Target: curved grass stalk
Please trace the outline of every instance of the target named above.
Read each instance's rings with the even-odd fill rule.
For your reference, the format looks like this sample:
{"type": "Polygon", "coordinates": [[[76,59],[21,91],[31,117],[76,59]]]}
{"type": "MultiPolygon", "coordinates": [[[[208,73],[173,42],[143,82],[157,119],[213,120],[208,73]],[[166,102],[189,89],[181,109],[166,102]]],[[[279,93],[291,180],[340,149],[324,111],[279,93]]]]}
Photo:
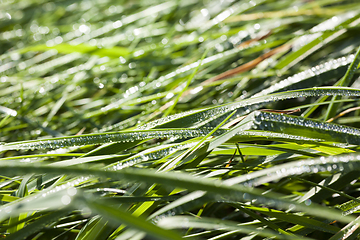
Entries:
{"type": "Polygon", "coordinates": [[[338,72],[342,73],[348,65],[352,63],[356,55],[352,54],[345,57],[342,57],[328,61],[319,65],[315,66],[296,74],[289,77],[274,84],[268,88],[262,90],[258,93],[253,96],[254,97],[262,96],[270,94],[275,92],[282,91],[288,88],[296,89],[298,88],[302,88],[305,86],[318,86],[326,83],[329,78],[333,78],[338,72]]]}
{"type": "Polygon", "coordinates": [[[344,126],[336,124],[307,119],[300,117],[278,114],[279,113],[261,112],[254,112],[254,124],[253,128],[258,129],[270,131],[279,132],[307,137],[323,139],[330,142],[339,142],[351,144],[360,144],[360,130],[356,128],[344,126]]]}
{"type": "Polygon", "coordinates": [[[225,104],[220,106],[190,111],[178,114],[176,114],[157,120],[151,122],[138,127],[138,129],[167,128],[172,128],[179,126],[187,127],[198,124],[197,127],[207,123],[207,121],[213,120],[225,114],[238,109],[236,116],[238,117],[250,112],[250,110],[255,110],[261,107],[265,103],[301,97],[328,96],[334,95],[351,96],[360,96],[360,91],[354,88],[338,87],[318,87],[316,88],[312,88],[296,90],[284,92],[242,100],[234,103],[225,104]]]}
{"type": "Polygon", "coordinates": [[[259,170],[259,171],[242,176],[233,178],[226,181],[226,184],[232,185],[241,183],[250,186],[255,186],[266,183],[286,177],[296,175],[300,175],[308,173],[329,172],[334,172],[351,171],[360,169],[360,155],[356,153],[342,155],[316,158],[312,159],[302,160],[291,162],[275,166],[268,169],[259,170]]]}
{"type": "Polygon", "coordinates": [[[18,142],[0,145],[0,151],[11,150],[11,149],[20,150],[51,149],[61,148],[77,146],[91,145],[108,143],[117,142],[130,142],[138,140],[142,140],[154,138],[191,138],[203,136],[207,134],[211,130],[207,129],[175,129],[171,130],[150,130],[137,131],[139,130],[131,131],[115,132],[105,133],[89,134],[76,136],[66,137],[61,137],[49,139],[38,140],[18,142]]]}
{"type": "Polygon", "coordinates": [[[194,228],[209,229],[213,229],[225,231],[236,231],[240,233],[245,233],[249,234],[252,233],[256,233],[260,236],[267,237],[275,237],[278,239],[298,239],[296,240],[305,239],[310,239],[302,237],[291,235],[286,235],[280,234],[270,230],[257,228],[247,225],[240,225],[235,223],[235,222],[223,220],[219,220],[208,218],[196,218],[188,216],[184,217],[180,216],[170,217],[164,218],[158,222],[158,225],[167,229],[186,228],[194,228]]]}
{"type": "MultiPolygon", "coordinates": [[[[228,200],[248,201],[256,198],[256,202],[283,209],[302,211],[307,212],[312,215],[329,219],[338,219],[338,221],[350,222],[355,219],[350,216],[344,216],[338,211],[320,207],[315,204],[308,206],[283,199],[277,194],[269,193],[265,194],[260,190],[240,185],[235,185],[234,181],[227,181],[223,182],[215,180],[194,177],[188,174],[171,172],[172,173],[161,173],[152,171],[148,169],[123,169],[119,171],[106,171],[86,168],[62,167],[53,167],[39,164],[35,165],[8,163],[0,163],[0,169],[6,171],[10,174],[35,173],[42,173],[44,172],[58,174],[72,174],[86,176],[95,176],[113,179],[125,179],[135,181],[157,183],[167,186],[176,187],[192,190],[200,190],[205,191],[211,194],[215,201],[224,201],[224,196],[228,200]]],[[[5,207],[0,207],[0,213],[8,213],[2,217],[10,216],[7,214],[16,214],[11,211],[7,211],[5,207]]],[[[360,168],[360,165],[353,161],[353,168],[360,168]]],[[[8,209],[14,209],[15,206],[8,206],[8,209]]],[[[19,212],[24,211],[20,207],[19,212]]],[[[303,168],[297,168],[299,171],[303,168]]],[[[63,185],[66,189],[67,185],[63,185]]]]}

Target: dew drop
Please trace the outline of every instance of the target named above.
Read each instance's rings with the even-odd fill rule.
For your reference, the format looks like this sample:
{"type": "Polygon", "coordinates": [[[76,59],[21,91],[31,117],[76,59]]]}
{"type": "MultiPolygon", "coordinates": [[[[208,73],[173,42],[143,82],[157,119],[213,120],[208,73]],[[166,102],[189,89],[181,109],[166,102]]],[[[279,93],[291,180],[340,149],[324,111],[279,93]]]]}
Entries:
{"type": "Polygon", "coordinates": [[[61,202],[65,205],[66,205],[70,204],[71,200],[70,196],[68,195],[63,195],[61,198],[61,202]]]}

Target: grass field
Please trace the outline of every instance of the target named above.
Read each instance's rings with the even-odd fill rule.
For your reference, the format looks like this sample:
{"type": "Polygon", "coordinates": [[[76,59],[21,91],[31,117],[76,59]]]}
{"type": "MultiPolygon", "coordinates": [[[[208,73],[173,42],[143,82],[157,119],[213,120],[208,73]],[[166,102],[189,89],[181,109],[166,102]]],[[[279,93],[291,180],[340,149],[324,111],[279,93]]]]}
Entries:
{"type": "Polygon", "coordinates": [[[357,0],[282,0],[196,1],[192,0],[146,1],[84,0],[80,1],[0,0],[0,239],[64,239],[89,240],[162,239],[166,240],[189,239],[359,239],[360,180],[360,70],[360,6],[357,0]]]}

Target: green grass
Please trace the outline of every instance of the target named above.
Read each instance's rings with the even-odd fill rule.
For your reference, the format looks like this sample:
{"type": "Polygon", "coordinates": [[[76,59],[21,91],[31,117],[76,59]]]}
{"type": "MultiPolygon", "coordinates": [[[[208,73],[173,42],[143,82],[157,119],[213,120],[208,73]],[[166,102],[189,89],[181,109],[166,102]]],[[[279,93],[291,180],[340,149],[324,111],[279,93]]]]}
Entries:
{"type": "Polygon", "coordinates": [[[202,1],[116,1],[112,0],[54,1],[13,0],[0,3],[0,239],[74,239],[78,240],[179,239],[359,239],[360,127],[360,71],[360,6],[357,1],[320,0],[308,1],[302,0],[202,1]]]}

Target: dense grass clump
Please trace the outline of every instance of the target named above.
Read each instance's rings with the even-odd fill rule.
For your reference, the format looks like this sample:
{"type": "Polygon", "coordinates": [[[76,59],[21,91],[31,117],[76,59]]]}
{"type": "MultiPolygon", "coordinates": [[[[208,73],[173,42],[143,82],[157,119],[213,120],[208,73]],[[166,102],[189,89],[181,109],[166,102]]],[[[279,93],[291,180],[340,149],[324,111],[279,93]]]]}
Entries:
{"type": "Polygon", "coordinates": [[[78,240],[149,239],[359,239],[359,219],[360,139],[360,77],[358,69],[360,61],[360,4],[356,1],[321,0],[181,1],[121,1],[107,0],[55,1],[11,0],[0,3],[0,236],[6,239],[74,239],[78,240]]]}

